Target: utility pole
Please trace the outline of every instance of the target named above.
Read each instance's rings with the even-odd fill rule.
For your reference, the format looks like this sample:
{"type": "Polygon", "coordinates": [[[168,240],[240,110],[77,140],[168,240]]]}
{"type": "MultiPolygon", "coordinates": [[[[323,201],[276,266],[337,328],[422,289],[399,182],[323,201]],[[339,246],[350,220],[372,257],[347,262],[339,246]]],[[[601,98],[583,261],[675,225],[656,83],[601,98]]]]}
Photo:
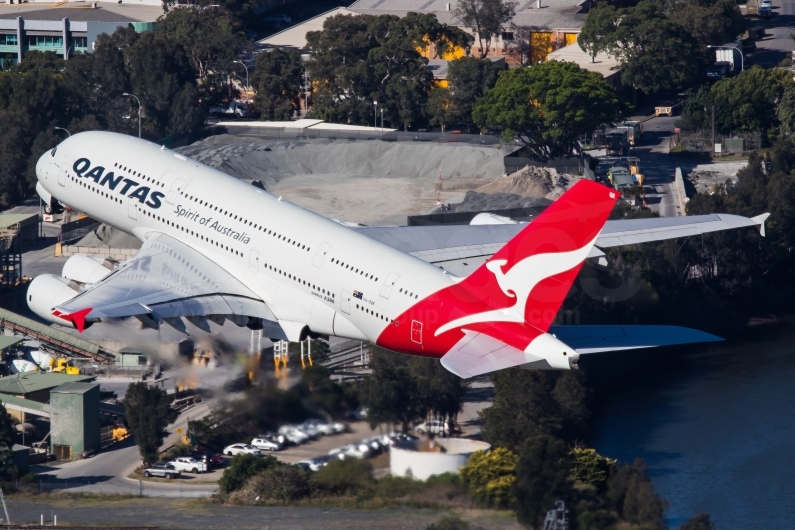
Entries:
{"type": "Polygon", "coordinates": [[[713,105],[711,106],[712,122],[712,154],[714,154],[715,148],[715,115],[714,117],[715,106],[713,105]]]}

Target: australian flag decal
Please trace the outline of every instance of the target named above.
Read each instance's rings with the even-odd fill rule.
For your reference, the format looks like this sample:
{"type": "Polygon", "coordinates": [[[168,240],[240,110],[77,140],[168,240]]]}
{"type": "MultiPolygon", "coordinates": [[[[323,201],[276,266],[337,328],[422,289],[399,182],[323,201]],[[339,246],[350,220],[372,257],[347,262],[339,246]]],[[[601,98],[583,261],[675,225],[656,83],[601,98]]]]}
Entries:
{"type": "Polygon", "coordinates": [[[355,290],[353,292],[353,297],[358,299],[362,300],[363,296],[363,293],[359,291],[355,290]]]}

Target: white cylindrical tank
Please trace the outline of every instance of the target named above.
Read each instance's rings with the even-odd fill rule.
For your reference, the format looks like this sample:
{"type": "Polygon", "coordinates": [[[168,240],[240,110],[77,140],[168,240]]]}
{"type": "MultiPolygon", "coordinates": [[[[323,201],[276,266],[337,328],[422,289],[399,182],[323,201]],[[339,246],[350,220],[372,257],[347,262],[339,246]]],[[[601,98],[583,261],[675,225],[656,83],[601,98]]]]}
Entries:
{"type": "Polygon", "coordinates": [[[410,474],[417,480],[427,480],[430,476],[448,473],[458,474],[460,468],[466,464],[472,453],[481,450],[486,451],[491,445],[485,442],[466,439],[450,438],[437,438],[434,442],[442,447],[445,452],[432,452],[419,450],[422,441],[404,442],[397,442],[390,450],[390,466],[391,474],[395,476],[406,476],[410,474]]]}

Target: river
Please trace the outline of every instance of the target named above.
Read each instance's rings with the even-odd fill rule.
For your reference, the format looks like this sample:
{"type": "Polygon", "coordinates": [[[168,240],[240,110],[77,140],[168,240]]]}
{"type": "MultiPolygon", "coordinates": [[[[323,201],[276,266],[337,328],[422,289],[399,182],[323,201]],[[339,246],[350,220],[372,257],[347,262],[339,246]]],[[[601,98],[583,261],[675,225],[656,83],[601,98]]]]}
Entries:
{"type": "Polygon", "coordinates": [[[603,365],[597,377],[606,389],[601,399],[592,443],[600,453],[630,464],[638,456],[646,461],[655,488],[669,503],[667,514],[670,529],[702,511],[709,512],[718,529],[789,529],[795,527],[795,327],[782,329],[756,330],[752,338],[720,345],[696,348],[684,353],[664,352],[668,359],[652,353],[635,352],[633,362],[646,356],[648,363],[645,367],[617,368],[608,376],[611,364],[617,367],[630,357],[622,353],[603,365]]]}

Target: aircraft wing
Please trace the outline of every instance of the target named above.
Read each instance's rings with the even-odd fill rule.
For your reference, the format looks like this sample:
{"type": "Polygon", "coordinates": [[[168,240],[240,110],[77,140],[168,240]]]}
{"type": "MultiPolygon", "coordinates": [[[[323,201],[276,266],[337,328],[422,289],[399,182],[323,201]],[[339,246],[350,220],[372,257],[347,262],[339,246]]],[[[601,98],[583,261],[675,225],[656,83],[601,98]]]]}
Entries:
{"type": "MultiPolygon", "coordinates": [[[[552,326],[548,332],[559,340],[573,348],[579,355],[593,353],[717,341],[724,340],[713,335],[688,328],[673,326],[572,325],[568,326],[552,326]]],[[[508,345],[486,334],[464,330],[465,336],[446,354],[441,359],[441,364],[448,370],[462,378],[468,378],[512,367],[519,367],[529,369],[552,369],[546,360],[508,345]]]]}
{"type": "Polygon", "coordinates": [[[273,328],[271,336],[282,336],[283,332],[272,312],[262,300],[217,264],[192,248],[167,235],[159,234],[147,239],[137,253],[130,259],[123,262],[100,282],[93,284],[74,298],[54,308],[61,318],[72,322],[81,332],[87,320],[106,318],[136,317],[149,327],[157,328],[159,320],[165,321],[183,333],[187,332],[181,316],[206,332],[210,329],[206,318],[221,324],[227,318],[239,325],[246,325],[248,317],[261,318],[264,326],[273,328]]]}
{"type": "MultiPolygon", "coordinates": [[[[452,225],[361,227],[354,228],[367,236],[424,260],[441,266],[457,276],[464,277],[497,251],[523,228],[526,224],[489,224],[485,225],[452,225]]],[[[619,220],[607,221],[596,241],[595,248],[589,257],[596,257],[604,255],[598,248],[604,248],[665,240],[745,227],[757,227],[764,237],[764,222],[770,214],[764,214],[751,218],[728,214],[711,214],[694,216],[619,220]]]]}

